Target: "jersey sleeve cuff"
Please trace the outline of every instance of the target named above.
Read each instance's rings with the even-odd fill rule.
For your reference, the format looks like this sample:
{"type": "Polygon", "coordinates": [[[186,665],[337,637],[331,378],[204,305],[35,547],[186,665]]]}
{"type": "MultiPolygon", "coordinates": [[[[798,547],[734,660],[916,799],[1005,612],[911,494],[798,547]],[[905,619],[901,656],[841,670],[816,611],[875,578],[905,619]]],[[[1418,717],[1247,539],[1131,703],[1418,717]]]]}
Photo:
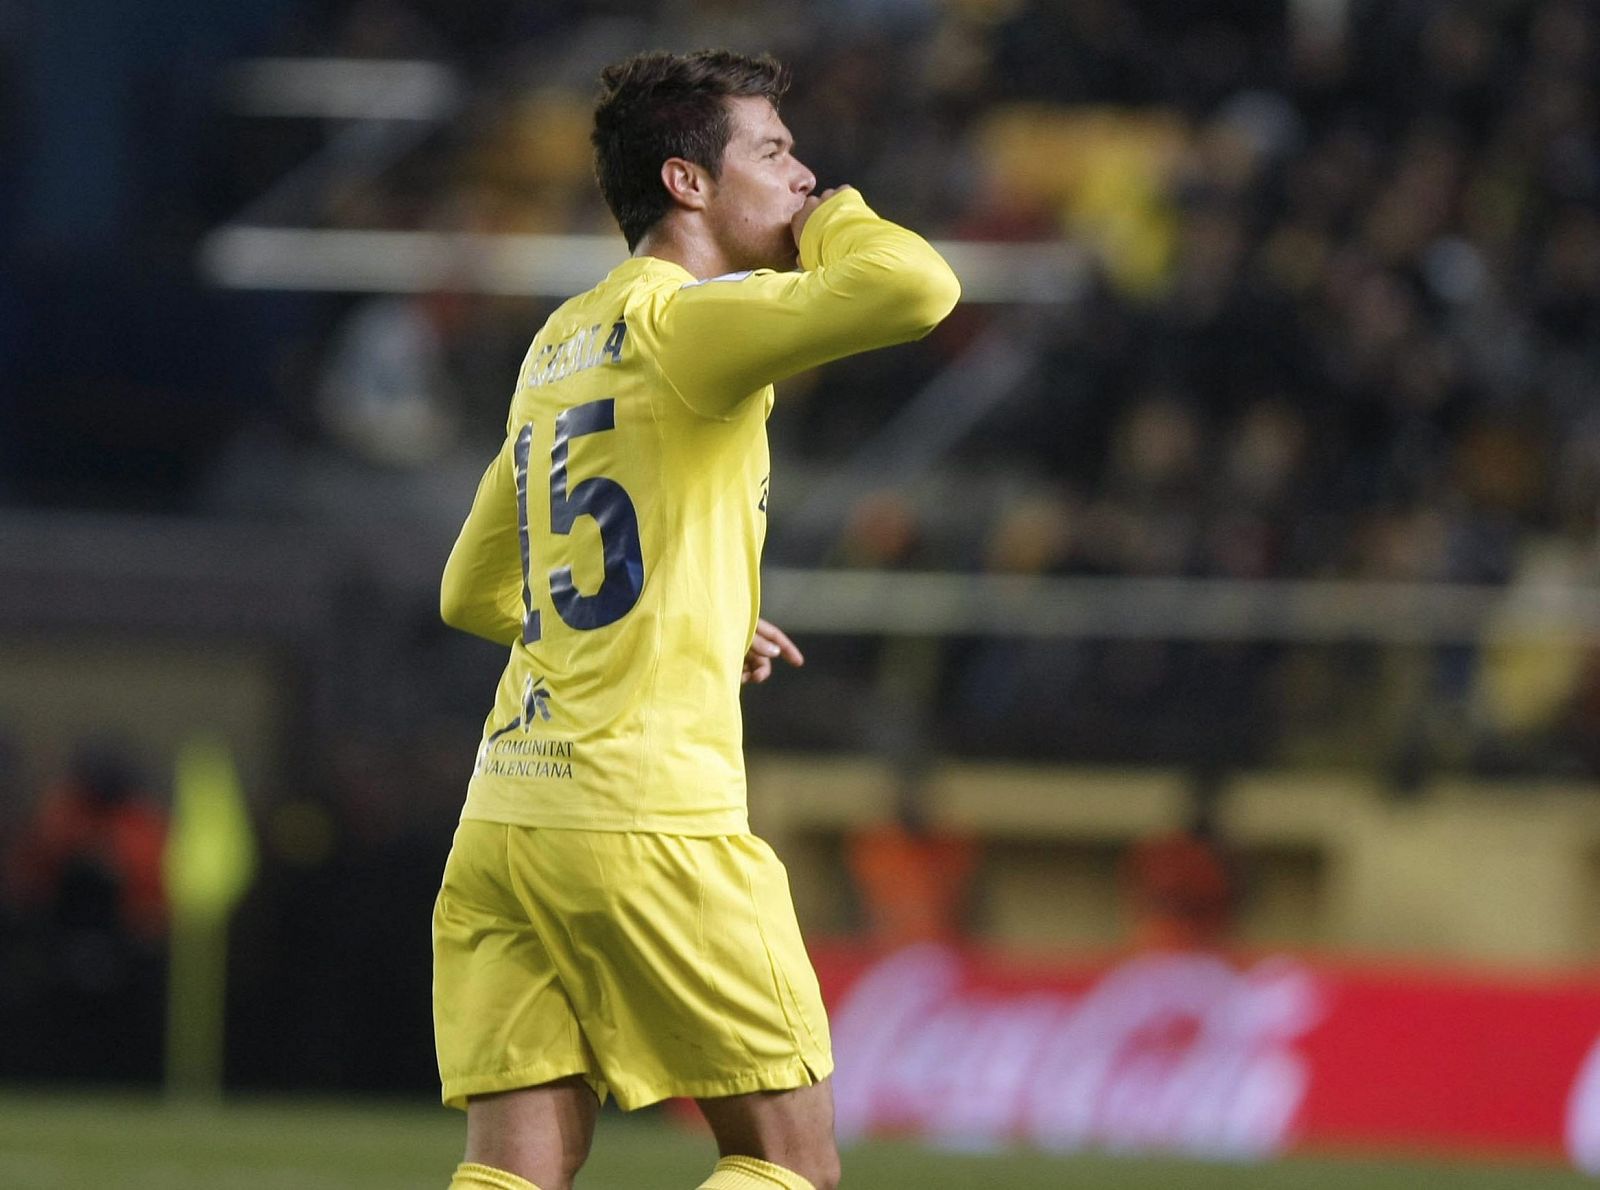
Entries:
{"type": "Polygon", "coordinates": [[[863,215],[876,217],[858,191],[852,187],[842,189],[821,203],[806,221],[798,244],[801,269],[811,270],[823,263],[824,246],[833,226],[841,221],[848,222],[852,216],[863,215]]]}

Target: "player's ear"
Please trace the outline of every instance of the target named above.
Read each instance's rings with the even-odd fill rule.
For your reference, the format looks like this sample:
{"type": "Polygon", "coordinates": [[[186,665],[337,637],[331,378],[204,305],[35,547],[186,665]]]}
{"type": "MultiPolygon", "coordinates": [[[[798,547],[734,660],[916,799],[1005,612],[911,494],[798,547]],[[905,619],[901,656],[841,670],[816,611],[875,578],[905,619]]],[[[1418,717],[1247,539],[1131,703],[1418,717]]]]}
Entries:
{"type": "Polygon", "coordinates": [[[665,160],[661,168],[661,178],[669,194],[678,206],[693,210],[703,209],[707,205],[709,176],[705,170],[691,161],[676,156],[665,160]]]}

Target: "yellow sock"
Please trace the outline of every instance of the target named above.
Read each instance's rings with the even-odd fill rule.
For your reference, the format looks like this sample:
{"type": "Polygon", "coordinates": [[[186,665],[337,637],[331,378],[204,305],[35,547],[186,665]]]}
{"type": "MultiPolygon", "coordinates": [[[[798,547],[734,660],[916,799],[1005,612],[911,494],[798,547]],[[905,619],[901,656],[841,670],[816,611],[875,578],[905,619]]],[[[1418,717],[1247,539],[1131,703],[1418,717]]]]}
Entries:
{"type": "Polygon", "coordinates": [[[447,1190],[472,1190],[476,1188],[488,1188],[492,1190],[539,1190],[533,1183],[508,1172],[477,1163],[462,1163],[457,1168],[447,1190]]]}
{"type": "Polygon", "coordinates": [[[771,1190],[776,1187],[786,1190],[816,1190],[810,1181],[791,1170],[749,1156],[728,1156],[720,1160],[711,1175],[698,1190],[771,1190]]]}

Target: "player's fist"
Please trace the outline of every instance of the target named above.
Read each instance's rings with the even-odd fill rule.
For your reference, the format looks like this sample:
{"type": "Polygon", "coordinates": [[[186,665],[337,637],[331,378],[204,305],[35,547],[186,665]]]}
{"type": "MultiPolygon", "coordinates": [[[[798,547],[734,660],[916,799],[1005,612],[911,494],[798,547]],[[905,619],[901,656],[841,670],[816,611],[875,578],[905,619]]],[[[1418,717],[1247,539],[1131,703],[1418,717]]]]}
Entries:
{"type": "Polygon", "coordinates": [[[827,189],[818,194],[808,195],[791,220],[792,234],[798,248],[804,225],[814,210],[824,201],[843,190],[852,188],[846,185],[827,189]]]}

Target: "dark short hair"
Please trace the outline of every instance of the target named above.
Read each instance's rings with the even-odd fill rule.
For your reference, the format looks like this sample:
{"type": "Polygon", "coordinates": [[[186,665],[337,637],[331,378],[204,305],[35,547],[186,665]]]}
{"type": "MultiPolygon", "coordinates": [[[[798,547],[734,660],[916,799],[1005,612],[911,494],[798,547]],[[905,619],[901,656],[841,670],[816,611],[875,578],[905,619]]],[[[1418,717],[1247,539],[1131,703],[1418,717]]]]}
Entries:
{"type": "Polygon", "coordinates": [[[751,57],[724,50],[704,50],[688,54],[643,53],[608,67],[599,75],[602,89],[595,108],[593,139],[598,184],[632,251],[646,232],[671,209],[671,198],[661,179],[661,165],[672,156],[692,161],[718,177],[723,155],[733,129],[726,98],[759,95],[777,106],[789,83],[788,70],[769,55],[751,57]]]}

